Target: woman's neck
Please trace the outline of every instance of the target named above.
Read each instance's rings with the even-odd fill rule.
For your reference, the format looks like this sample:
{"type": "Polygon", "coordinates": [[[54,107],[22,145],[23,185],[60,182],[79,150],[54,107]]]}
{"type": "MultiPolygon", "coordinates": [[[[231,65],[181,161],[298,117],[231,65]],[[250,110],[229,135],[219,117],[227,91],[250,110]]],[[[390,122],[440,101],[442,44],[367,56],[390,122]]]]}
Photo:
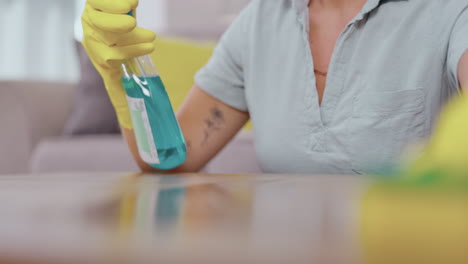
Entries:
{"type": "Polygon", "coordinates": [[[311,7],[325,9],[332,9],[345,11],[346,10],[361,10],[367,1],[368,0],[310,0],[309,6],[311,7]]]}

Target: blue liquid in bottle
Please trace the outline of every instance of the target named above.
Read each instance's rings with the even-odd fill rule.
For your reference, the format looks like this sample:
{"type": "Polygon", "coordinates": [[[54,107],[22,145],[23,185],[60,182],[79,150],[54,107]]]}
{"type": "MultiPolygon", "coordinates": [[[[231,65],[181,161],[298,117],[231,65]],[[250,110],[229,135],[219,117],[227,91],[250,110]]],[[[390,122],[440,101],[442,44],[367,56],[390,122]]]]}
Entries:
{"type": "Polygon", "coordinates": [[[173,110],[168,95],[162,82],[159,76],[141,77],[134,74],[126,74],[121,80],[126,91],[138,146],[140,154],[143,160],[153,167],[162,170],[167,170],[175,168],[181,165],[186,159],[186,144],[173,110]]]}
{"type": "MultiPolygon", "coordinates": [[[[181,165],[186,159],[186,147],[185,140],[179,126],[165,88],[150,56],[147,55],[135,58],[123,62],[122,67],[123,72],[122,83],[126,91],[136,139],[140,155],[143,160],[156,169],[167,170],[175,168],[181,165]]],[[[131,11],[126,14],[133,16],[135,12],[131,11]]]]}

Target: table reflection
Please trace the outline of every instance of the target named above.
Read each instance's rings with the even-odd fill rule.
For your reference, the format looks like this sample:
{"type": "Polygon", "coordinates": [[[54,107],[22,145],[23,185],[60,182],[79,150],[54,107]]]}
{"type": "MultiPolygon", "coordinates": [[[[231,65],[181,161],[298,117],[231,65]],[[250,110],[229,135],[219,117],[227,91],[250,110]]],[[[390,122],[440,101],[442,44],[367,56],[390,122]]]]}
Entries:
{"type": "Polygon", "coordinates": [[[398,263],[468,263],[468,186],[456,184],[411,185],[375,182],[363,177],[348,176],[240,175],[200,175],[162,176],[133,174],[129,175],[89,175],[11,178],[0,178],[0,262],[14,260],[13,263],[148,263],[157,261],[164,263],[230,263],[357,263],[373,264],[398,263]]]}
{"type": "Polygon", "coordinates": [[[353,261],[359,257],[359,245],[351,242],[357,240],[356,217],[361,193],[360,182],[353,183],[347,178],[326,180],[322,178],[284,177],[272,177],[232,176],[218,178],[214,183],[186,184],[187,178],[143,178],[128,186],[120,201],[120,221],[119,230],[125,241],[130,237],[140,240],[145,239],[155,244],[163,240],[165,244],[181,245],[206,244],[206,249],[212,249],[214,241],[228,251],[237,252],[244,250],[252,251],[261,250],[268,252],[271,257],[281,255],[285,258],[306,261],[310,260],[325,261],[332,263],[359,263],[353,261]]]}
{"type": "Polygon", "coordinates": [[[148,236],[164,235],[164,237],[170,237],[179,234],[189,235],[199,233],[227,232],[227,230],[238,229],[249,225],[252,213],[252,199],[254,195],[254,190],[248,181],[236,180],[237,184],[210,183],[180,187],[166,187],[168,183],[183,186],[186,179],[180,178],[154,178],[132,183],[123,193],[120,202],[119,227],[120,233],[129,235],[148,236]]]}

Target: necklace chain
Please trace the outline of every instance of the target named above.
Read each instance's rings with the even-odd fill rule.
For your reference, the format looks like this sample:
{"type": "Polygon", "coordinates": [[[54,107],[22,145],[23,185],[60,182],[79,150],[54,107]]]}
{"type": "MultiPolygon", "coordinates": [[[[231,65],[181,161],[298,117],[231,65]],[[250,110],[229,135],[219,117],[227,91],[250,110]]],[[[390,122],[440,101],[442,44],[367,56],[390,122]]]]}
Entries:
{"type": "Polygon", "coordinates": [[[314,73],[322,76],[327,76],[328,72],[323,72],[316,69],[314,69],[314,73]]]}

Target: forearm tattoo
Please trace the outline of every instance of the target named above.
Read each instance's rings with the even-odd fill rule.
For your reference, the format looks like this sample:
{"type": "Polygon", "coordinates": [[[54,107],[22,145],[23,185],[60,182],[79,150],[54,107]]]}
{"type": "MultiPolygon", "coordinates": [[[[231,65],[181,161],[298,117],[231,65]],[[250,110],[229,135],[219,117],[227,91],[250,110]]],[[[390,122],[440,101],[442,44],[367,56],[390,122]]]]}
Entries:
{"type": "Polygon", "coordinates": [[[203,146],[207,143],[209,138],[212,134],[213,133],[220,130],[224,124],[225,122],[224,115],[223,113],[218,107],[214,106],[214,107],[210,109],[210,114],[209,118],[205,119],[204,122],[205,123],[204,138],[201,144],[203,146]]]}

